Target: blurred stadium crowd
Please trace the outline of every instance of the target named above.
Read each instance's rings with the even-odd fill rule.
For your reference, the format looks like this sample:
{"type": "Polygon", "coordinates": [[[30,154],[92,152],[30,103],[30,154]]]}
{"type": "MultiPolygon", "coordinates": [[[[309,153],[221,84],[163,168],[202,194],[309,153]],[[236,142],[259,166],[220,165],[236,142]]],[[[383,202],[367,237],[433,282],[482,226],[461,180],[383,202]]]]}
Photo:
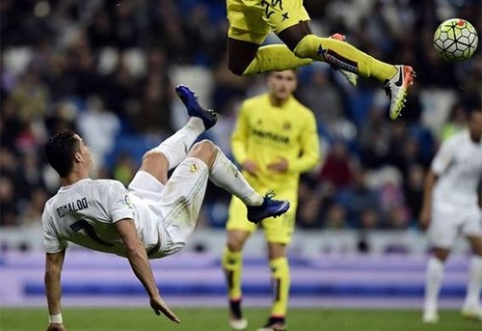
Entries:
{"type": "MultiPolygon", "coordinates": [[[[264,87],[263,77],[240,78],[230,74],[226,64],[226,31],[225,6],[223,0],[133,0],[129,1],[73,0],[1,0],[1,79],[0,226],[38,226],[44,203],[58,189],[58,179],[45,161],[42,149],[47,137],[60,128],[71,127],[81,134],[89,145],[97,161],[96,177],[117,179],[127,184],[136,170],[143,152],[180,127],[184,112],[173,91],[174,85],[189,80],[206,103],[223,115],[208,137],[216,141],[229,155],[229,135],[235,122],[237,109],[244,98],[262,92],[264,87]]],[[[322,63],[300,69],[297,97],[316,113],[324,157],[321,166],[302,178],[298,224],[302,228],[368,228],[399,229],[416,228],[425,172],[440,142],[465,126],[465,100],[480,98],[482,65],[480,46],[473,59],[456,65],[442,62],[432,50],[433,31],[440,22],[450,17],[462,17],[473,23],[480,35],[482,29],[481,2],[477,0],[305,0],[305,5],[313,19],[313,30],[321,36],[337,32],[346,34],[348,41],[370,54],[387,62],[411,64],[417,72],[417,80],[410,92],[406,108],[400,120],[390,122],[387,112],[387,99],[381,86],[362,79],[357,89],[348,86],[341,76],[322,63]]],[[[204,226],[223,227],[229,196],[210,186],[201,221],[204,226]]]]}

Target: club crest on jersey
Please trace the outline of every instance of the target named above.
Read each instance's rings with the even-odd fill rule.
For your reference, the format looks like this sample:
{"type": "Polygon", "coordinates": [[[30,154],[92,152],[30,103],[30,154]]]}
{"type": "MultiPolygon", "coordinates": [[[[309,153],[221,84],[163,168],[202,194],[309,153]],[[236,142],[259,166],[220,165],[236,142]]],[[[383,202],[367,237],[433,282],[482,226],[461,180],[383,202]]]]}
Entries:
{"type": "Polygon", "coordinates": [[[284,130],[289,131],[291,128],[291,123],[289,122],[284,122],[282,127],[283,129],[284,130]]]}
{"type": "Polygon", "coordinates": [[[194,172],[198,171],[199,167],[195,164],[191,164],[190,169],[191,173],[196,173],[194,172]]]}

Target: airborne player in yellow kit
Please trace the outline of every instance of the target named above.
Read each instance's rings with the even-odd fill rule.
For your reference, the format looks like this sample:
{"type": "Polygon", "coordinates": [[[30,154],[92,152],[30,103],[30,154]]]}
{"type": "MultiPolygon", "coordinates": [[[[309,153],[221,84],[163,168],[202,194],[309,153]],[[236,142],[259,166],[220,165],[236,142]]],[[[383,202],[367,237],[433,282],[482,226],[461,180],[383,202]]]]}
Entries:
{"type": "Polygon", "coordinates": [[[392,120],[398,117],[403,108],[408,87],[413,83],[414,72],[411,66],[403,65],[393,65],[382,62],[357,49],[344,41],[344,36],[336,34],[329,38],[322,38],[313,34],[309,25],[310,18],[304,7],[302,0],[226,0],[227,6],[227,16],[229,21],[228,42],[228,66],[233,73],[244,76],[273,71],[280,71],[295,68],[309,64],[315,61],[323,61],[342,72],[352,86],[356,85],[358,75],[365,77],[372,77],[383,83],[390,98],[390,108],[389,113],[392,120]],[[270,32],[274,32],[285,44],[261,46],[267,36],[270,32]]]}
{"type": "MultiPolygon", "coordinates": [[[[270,73],[267,79],[268,93],[247,100],[243,103],[232,138],[232,149],[236,160],[242,166],[244,176],[255,189],[263,191],[274,189],[279,197],[290,202],[292,208],[278,219],[270,218],[264,220],[260,223],[268,243],[269,260],[275,291],[275,296],[270,318],[264,327],[258,330],[284,330],[290,284],[289,266],[286,256],[286,247],[290,242],[294,227],[297,202],[299,178],[300,173],[308,171],[318,163],[320,156],[316,123],[313,113],[297,101],[292,95],[297,85],[295,70],[286,71],[270,73]]],[[[239,199],[232,199],[229,211],[229,218],[227,223],[228,237],[222,260],[222,264],[228,280],[228,293],[230,305],[230,326],[238,331],[247,328],[247,320],[241,315],[241,287],[242,251],[244,244],[251,234],[257,229],[256,225],[250,224],[246,218],[246,208],[239,199]]]]}

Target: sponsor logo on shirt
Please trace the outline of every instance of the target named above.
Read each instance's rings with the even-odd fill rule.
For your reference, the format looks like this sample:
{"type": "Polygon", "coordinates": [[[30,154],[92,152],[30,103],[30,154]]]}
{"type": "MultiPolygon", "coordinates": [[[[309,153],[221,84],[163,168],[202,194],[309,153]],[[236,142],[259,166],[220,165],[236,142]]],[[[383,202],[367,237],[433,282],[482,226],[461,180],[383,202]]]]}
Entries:
{"type": "Polygon", "coordinates": [[[260,137],[261,138],[285,144],[289,144],[290,140],[289,137],[285,136],[279,134],[266,131],[264,131],[256,129],[252,129],[251,133],[256,136],[260,137]]]}

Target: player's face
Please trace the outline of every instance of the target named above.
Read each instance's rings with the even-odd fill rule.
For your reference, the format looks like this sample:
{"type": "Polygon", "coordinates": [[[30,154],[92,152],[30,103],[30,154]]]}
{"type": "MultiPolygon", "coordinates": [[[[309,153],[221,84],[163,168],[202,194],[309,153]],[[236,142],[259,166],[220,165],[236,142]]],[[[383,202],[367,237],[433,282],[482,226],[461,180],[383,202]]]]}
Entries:
{"type": "Polygon", "coordinates": [[[76,139],[80,141],[79,142],[80,153],[82,157],[83,162],[89,171],[91,170],[93,165],[92,158],[90,150],[81,137],[77,135],[75,135],[76,139]]]}
{"type": "Polygon", "coordinates": [[[469,129],[471,133],[471,135],[478,139],[481,139],[482,135],[482,111],[475,111],[471,113],[470,118],[469,125],[469,129]]]}
{"type": "Polygon", "coordinates": [[[292,70],[285,70],[287,71],[275,72],[271,73],[268,78],[267,84],[268,86],[268,90],[271,96],[277,99],[282,100],[289,98],[296,89],[297,85],[296,73],[292,70]]]}

